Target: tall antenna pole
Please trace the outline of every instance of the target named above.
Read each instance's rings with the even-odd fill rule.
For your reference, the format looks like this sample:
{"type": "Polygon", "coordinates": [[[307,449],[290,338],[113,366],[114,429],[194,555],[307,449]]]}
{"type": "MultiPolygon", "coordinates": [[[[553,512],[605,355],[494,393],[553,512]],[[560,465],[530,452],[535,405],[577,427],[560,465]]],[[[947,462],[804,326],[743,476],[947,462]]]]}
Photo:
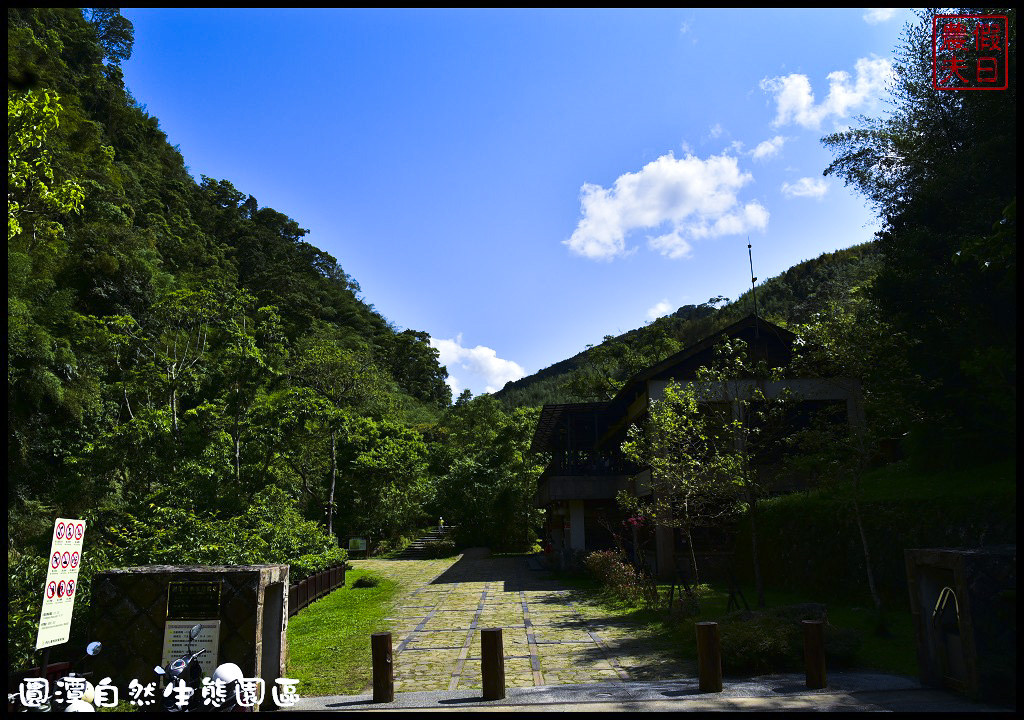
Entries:
{"type": "Polygon", "coordinates": [[[753,273],[751,244],[749,242],[749,236],[748,238],[748,258],[750,263],[750,267],[752,288],[752,295],[754,308],[755,328],[755,338],[759,339],[758,322],[758,315],[756,299],[756,289],[755,284],[757,279],[753,273]]]}

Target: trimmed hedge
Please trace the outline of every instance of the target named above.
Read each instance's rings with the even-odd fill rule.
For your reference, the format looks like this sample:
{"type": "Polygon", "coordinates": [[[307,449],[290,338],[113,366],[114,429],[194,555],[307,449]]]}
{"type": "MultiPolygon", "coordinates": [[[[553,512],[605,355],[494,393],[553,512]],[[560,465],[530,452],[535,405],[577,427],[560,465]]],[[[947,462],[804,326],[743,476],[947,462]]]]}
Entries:
{"type": "Polygon", "coordinates": [[[721,640],[723,672],[731,675],[769,673],[800,670],[803,666],[803,637],[802,620],[825,620],[825,647],[829,665],[835,667],[850,666],[861,644],[860,635],[855,631],[828,625],[825,606],[817,604],[802,604],[757,611],[740,611],[732,613],[719,620],[721,640]]]}
{"type": "MultiPolygon", "coordinates": [[[[905,604],[908,597],[903,549],[927,547],[964,547],[1016,543],[1015,470],[1013,463],[1002,463],[969,471],[927,474],[893,465],[866,478],[860,505],[877,587],[885,600],[905,604]]],[[[794,587],[828,597],[843,595],[867,596],[868,590],[862,547],[848,488],[825,489],[768,499],[760,504],[757,521],[761,567],[766,587],[794,587]]],[[[749,518],[742,520],[736,548],[737,571],[742,581],[752,583],[753,574],[749,518]]]]}

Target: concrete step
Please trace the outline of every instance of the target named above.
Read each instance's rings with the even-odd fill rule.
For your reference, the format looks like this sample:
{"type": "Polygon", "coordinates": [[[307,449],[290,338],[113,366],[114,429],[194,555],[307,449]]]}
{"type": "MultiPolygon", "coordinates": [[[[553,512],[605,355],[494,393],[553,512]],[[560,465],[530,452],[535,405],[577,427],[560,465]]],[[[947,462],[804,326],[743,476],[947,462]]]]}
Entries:
{"type": "Polygon", "coordinates": [[[427,559],[426,546],[430,543],[442,540],[449,536],[453,529],[451,526],[447,526],[443,529],[436,529],[431,531],[415,540],[400,553],[394,557],[397,559],[427,559]]]}

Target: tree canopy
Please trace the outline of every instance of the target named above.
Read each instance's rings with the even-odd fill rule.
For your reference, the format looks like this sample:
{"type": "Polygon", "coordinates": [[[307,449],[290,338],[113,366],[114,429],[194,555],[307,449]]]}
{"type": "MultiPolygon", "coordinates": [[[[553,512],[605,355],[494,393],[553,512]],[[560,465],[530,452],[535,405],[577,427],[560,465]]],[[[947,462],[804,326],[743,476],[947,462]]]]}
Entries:
{"type": "Polygon", "coordinates": [[[286,214],[265,206],[226,179],[191,178],[180,153],[124,86],[120,64],[132,55],[133,25],[115,9],[13,8],[8,10],[8,558],[13,567],[8,626],[14,667],[28,665],[53,517],[86,517],[90,526],[78,613],[87,612],[90,574],[113,564],[157,562],[290,562],[296,577],[341,560],[340,535],[367,532],[386,539],[422,526],[437,480],[427,467],[433,449],[405,417],[434,420],[452,403],[446,373],[426,333],[394,326],[361,297],[361,288],[334,257],[303,240],[308,231],[286,214]]]}
{"type": "MultiPolygon", "coordinates": [[[[861,118],[859,126],[825,137],[822,142],[837,154],[825,174],[835,174],[860,191],[875,207],[884,225],[876,237],[883,259],[872,293],[882,317],[910,338],[906,358],[923,380],[921,438],[936,450],[1007,452],[1015,441],[1016,271],[1015,267],[1016,137],[1015,42],[1010,42],[1007,60],[1011,81],[1007,90],[966,92],[934,89],[932,81],[932,18],[939,10],[919,11],[917,23],[907,25],[894,67],[895,79],[890,91],[892,109],[882,118],[861,118]]],[[[1015,38],[1015,8],[999,11],[1008,17],[1009,38],[1015,38]]]]}

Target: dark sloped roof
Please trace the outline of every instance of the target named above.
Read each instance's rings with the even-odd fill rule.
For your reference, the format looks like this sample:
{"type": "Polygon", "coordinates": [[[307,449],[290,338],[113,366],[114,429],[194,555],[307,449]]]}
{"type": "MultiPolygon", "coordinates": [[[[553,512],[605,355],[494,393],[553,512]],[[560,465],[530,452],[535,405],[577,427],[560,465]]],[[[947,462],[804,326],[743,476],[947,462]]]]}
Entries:
{"type": "Polygon", "coordinates": [[[654,365],[643,370],[626,382],[613,400],[613,404],[635,391],[638,386],[667,372],[697,355],[712,348],[724,337],[733,337],[742,334],[744,330],[750,330],[765,334],[778,340],[787,345],[791,345],[796,335],[788,330],[751,314],[717,332],[710,335],[654,365]]]}
{"type": "Polygon", "coordinates": [[[621,428],[625,420],[625,409],[636,393],[643,389],[647,381],[674,373],[689,362],[696,363],[700,361],[699,355],[711,350],[724,337],[748,336],[755,334],[761,338],[762,343],[775,344],[788,348],[796,337],[792,332],[751,314],[685,348],[679,352],[641,371],[624,384],[613,400],[605,402],[550,404],[544,406],[531,444],[531,450],[535,452],[551,451],[562,448],[562,428],[568,428],[572,417],[591,414],[598,429],[599,443],[621,428]]]}
{"type": "Polygon", "coordinates": [[[542,452],[554,449],[555,441],[555,432],[568,417],[575,414],[594,413],[603,421],[607,422],[609,403],[605,402],[591,402],[584,403],[548,404],[543,406],[542,412],[531,445],[531,452],[542,452]]]}

